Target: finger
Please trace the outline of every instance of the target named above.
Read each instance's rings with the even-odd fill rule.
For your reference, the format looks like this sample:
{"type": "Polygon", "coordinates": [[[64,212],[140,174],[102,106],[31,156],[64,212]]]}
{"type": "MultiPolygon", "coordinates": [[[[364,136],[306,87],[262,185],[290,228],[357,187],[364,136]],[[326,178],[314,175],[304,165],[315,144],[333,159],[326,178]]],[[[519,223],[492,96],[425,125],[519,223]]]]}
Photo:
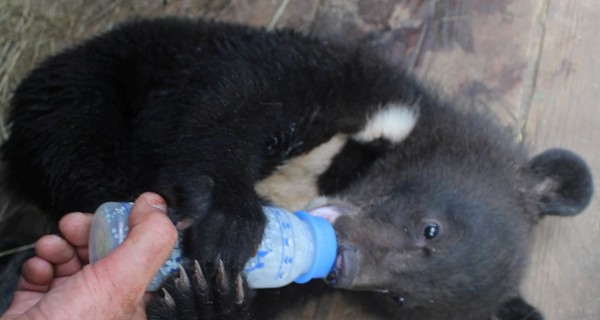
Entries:
{"type": "Polygon", "coordinates": [[[37,255],[41,258],[46,260],[53,264],[62,264],[74,258],[75,254],[74,248],[67,242],[63,239],[57,235],[45,235],[38,240],[35,245],[35,251],[37,255]]]}
{"type": "Polygon", "coordinates": [[[60,277],[67,277],[73,275],[82,269],[82,264],[78,257],[74,254],[72,259],[64,263],[54,265],[54,274],[55,278],[60,277]]]}
{"type": "Polygon", "coordinates": [[[88,247],[77,247],[76,249],[78,258],[83,265],[91,263],[89,261],[89,254],[88,247]]]}
{"type": "Polygon", "coordinates": [[[76,213],[70,213],[63,217],[59,223],[60,230],[63,236],[68,242],[74,246],[80,261],[83,264],[89,264],[89,258],[88,245],[91,223],[93,215],[86,213],[74,212],[76,213]]]}
{"type": "Polygon", "coordinates": [[[124,242],[111,253],[92,266],[100,272],[106,274],[101,276],[109,278],[111,282],[120,288],[119,294],[134,294],[136,297],[121,297],[132,299],[140,300],[146,288],[167,258],[174,247],[177,237],[177,232],[173,224],[165,214],[166,210],[166,205],[163,199],[156,194],[145,193],[136,200],[129,221],[130,230],[124,242]],[[123,288],[127,288],[128,292],[124,292],[123,288]],[[112,270],[119,270],[118,274],[112,270]]]}
{"type": "Polygon", "coordinates": [[[54,276],[52,264],[46,260],[36,256],[31,258],[25,262],[22,268],[21,276],[17,285],[17,291],[47,292],[49,290],[51,282],[54,276]]]}
{"type": "Polygon", "coordinates": [[[36,253],[39,257],[52,263],[54,269],[53,273],[55,278],[58,277],[63,277],[73,275],[81,269],[81,263],[74,248],[66,241],[60,237],[55,235],[48,235],[39,239],[36,243],[36,253]]]}
{"type": "Polygon", "coordinates": [[[67,241],[71,244],[76,247],[83,247],[87,248],[89,239],[90,228],[93,215],[91,214],[86,214],[78,212],[68,214],[61,219],[59,223],[59,226],[61,233],[67,241]]]}

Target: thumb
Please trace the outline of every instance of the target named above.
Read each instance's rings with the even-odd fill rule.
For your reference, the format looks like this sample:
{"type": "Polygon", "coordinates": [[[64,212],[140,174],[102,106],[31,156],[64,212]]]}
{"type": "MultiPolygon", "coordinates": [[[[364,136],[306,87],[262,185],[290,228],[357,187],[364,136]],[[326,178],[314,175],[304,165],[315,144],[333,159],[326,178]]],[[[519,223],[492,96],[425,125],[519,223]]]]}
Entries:
{"type": "Polygon", "coordinates": [[[178,234],[172,222],[166,215],[166,203],[161,197],[153,193],[144,193],[137,198],[133,207],[129,220],[129,232],[123,243],[105,257],[96,262],[93,267],[98,274],[102,274],[105,281],[120,289],[116,291],[129,295],[125,299],[132,299],[137,302],[143,295],[146,288],[169,256],[175,245],[178,234]]]}

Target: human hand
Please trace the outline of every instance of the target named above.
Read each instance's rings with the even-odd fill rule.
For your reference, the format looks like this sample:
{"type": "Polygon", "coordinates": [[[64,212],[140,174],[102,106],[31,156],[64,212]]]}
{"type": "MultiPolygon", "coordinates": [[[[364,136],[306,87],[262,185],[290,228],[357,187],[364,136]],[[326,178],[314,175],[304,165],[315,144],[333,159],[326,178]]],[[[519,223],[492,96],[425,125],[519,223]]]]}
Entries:
{"type": "Polygon", "coordinates": [[[160,196],[152,193],[144,193],[136,201],[129,220],[130,231],[124,242],[112,252],[93,265],[89,265],[88,252],[88,240],[92,215],[79,213],[67,214],[60,222],[59,227],[64,238],[54,235],[47,235],[38,240],[35,247],[36,255],[24,264],[21,276],[11,305],[0,320],[25,319],[82,319],[86,318],[109,319],[146,319],[144,296],[145,290],[173,249],[177,239],[177,231],[166,215],[166,204],[160,196]]]}

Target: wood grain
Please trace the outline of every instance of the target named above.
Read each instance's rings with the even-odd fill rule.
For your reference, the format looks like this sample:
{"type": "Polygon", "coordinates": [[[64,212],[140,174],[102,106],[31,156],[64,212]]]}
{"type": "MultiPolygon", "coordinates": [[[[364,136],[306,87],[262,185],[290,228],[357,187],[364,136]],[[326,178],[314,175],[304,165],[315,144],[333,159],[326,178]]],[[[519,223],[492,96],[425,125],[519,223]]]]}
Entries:
{"type": "MultiPolygon", "coordinates": [[[[598,130],[600,126],[600,110],[598,104],[600,100],[600,60],[598,56],[600,49],[600,22],[597,18],[600,14],[600,3],[596,1],[554,1],[548,2],[544,20],[545,30],[531,106],[525,125],[525,140],[533,145],[534,149],[540,151],[550,147],[565,147],[582,155],[590,164],[597,182],[600,172],[600,146],[598,130]]],[[[581,215],[574,218],[547,218],[538,230],[532,265],[524,288],[526,295],[544,311],[548,319],[600,319],[600,204],[596,193],[592,205],[581,215]]]]}

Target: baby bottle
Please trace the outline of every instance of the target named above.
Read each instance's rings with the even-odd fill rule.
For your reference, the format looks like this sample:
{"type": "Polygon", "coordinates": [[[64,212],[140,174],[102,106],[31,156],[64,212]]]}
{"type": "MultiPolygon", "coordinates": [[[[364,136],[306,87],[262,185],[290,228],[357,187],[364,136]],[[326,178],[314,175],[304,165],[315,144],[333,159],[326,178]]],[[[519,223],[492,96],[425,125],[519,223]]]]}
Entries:
{"type": "MultiPolygon", "coordinates": [[[[249,288],[272,288],[284,286],[292,282],[305,283],[312,279],[326,277],[333,265],[337,254],[337,242],[333,227],[326,219],[313,216],[303,210],[293,213],[278,207],[264,206],[263,211],[267,219],[264,235],[256,255],[245,264],[244,271],[249,288]]],[[[90,263],[94,263],[105,256],[123,242],[128,232],[128,220],[133,203],[125,202],[108,202],[101,205],[96,211],[92,221],[89,243],[89,251],[90,263]]],[[[179,238],[174,249],[149,286],[146,291],[153,291],[158,289],[165,278],[178,272],[178,265],[184,263],[179,238]]]]}

